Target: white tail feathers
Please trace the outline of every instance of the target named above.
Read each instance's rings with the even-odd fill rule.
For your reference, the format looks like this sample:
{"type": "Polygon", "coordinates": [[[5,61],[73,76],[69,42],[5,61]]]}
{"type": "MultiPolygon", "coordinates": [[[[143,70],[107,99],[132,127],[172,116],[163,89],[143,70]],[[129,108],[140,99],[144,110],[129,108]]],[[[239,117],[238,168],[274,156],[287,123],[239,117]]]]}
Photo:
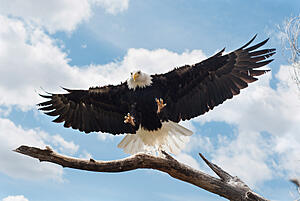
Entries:
{"type": "Polygon", "coordinates": [[[185,144],[189,141],[189,136],[193,135],[193,132],[174,122],[168,121],[170,122],[163,122],[162,128],[156,131],[148,131],[141,128],[134,134],[127,134],[123,139],[118,145],[118,148],[122,148],[124,152],[132,155],[141,152],[156,155],[160,149],[170,153],[177,154],[184,148],[185,144]]]}

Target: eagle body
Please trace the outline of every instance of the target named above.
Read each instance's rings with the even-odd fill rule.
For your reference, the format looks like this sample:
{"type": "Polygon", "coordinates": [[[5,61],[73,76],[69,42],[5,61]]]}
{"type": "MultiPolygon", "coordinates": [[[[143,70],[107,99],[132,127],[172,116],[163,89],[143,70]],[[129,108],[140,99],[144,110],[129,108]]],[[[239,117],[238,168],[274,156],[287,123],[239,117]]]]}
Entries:
{"type": "Polygon", "coordinates": [[[86,133],[95,132],[103,132],[113,134],[127,134],[118,146],[128,153],[133,154],[141,152],[155,153],[159,148],[172,153],[178,153],[184,146],[192,132],[177,123],[181,121],[189,120],[205,113],[241,92],[240,90],[247,87],[249,83],[256,81],[258,76],[262,75],[268,71],[259,68],[270,63],[272,59],[267,60],[275,53],[275,49],[266,49],[256,50],[266,43],[268,39],[252,46],[248,47],[255,37],[246,44],[233,52],[223,55],[224,49],[207,59],[193,65],[178,67],[164,74],[149,75],[140,71],[133,72],[126,81],[118,85],[110,85],[99,87],[93,87],[86,90],[77,90],[65,89],[68,93],[58,94],[40,95],[48,100],[39,104],[41,110],[51,116],[58,116],[53,121],[57,123],[64,123],[64,127],[70,127],[86,133]]]}
{"type": "Polygon", "coordinates": [[[131,104],[130,113],[131,114],[135,117],[137,125],[141,124],[141,126],[144,130],[153,131],[157,130],[161,128],[162,124],[159,114],[156,113],[157,107],[156,102],[154,101],[156,97],[161,97],[162,94],[160,92],[155,86],[150,86],[146,88],[139,88],[134,91],[131,92],[132,94],[133,103],[131,104]]]}
{"type": "MultiPolygon", "coordinates": [[[[162,91],[160,91],[157,83],[152,84],[147,87],[132,89],[127,88],[128,83],[126,82],[118,87],[123,90],[114,90],[110,92],[106,91],[106,96],[103,95],[104,90],[100,88],[90,88],[88,97],[92,99],[88,103],[97,105],[97,99],[101,99],[105,103],[108,105],[110,104],[119,105],[119,113],[123,112],[123,116],[129,113],[135,118],[135,122],[136,126],[132,127],[133,130],[127,131],[133,134],[137,132],[139,124],[144,130],[153,131],[161,128],[162,125],[161,118],[163,116],[156,113],[157,107],[155,100],[155,98],[162,96],[162,91]]],[[[72,90],[73,94],[77,91],[72,90]]],[[[112,109],[111,107],[106,109],[112,109]]]]}

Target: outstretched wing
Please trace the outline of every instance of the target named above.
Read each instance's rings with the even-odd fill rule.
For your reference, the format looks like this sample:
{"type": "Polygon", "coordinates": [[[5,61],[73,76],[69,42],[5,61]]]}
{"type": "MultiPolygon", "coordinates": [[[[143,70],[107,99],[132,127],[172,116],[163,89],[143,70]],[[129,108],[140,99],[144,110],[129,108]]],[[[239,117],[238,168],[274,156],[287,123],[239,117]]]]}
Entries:
{"type": "Polygon", "coordinates": [[[167,104],[164,112],[169,120],[177,122],[199,116],[212,109],[226,100],[231,98],[235,95],[239,94],[241,89],[246,88],[248,84],[257,80],[254,76],[259,76],[270,70],[261,70],[257,68],[268,65],[273,60],[265,60],[274,54],[275,54],[275,49],[270,49],[256,50],[268,41],[268,39],[253,46],[248,47],[253,40],[257,37],[255,35],[249,42],[242,47],[226,55],[222,55],[224,49],[213,56],[203,61],[192,66],[188,65],[175,69],[165,74],[155,75],[153,77],[153,84],[160,89],[167,104]]]}
{"type": "Polygon", "coordinates": [[[64,89],[69,92],[65,94],[57,94],[41,95],[41,96],[50,100],[38,104],[40,110],[44,111],[46,115],[55,116],[59,116],[52,122],[60,123],[64,122],[64,127],[71,127],[74,129],[78,129],[87,133],[95,131],[105,132],[113,134],[131,133],[135,133],[136,129],[129,124],[124,124],[124,116],[129,112],[129,90],[125,83],[115,86],[110,86],[91,88],[88,90],[76,90],[64,89]]]}

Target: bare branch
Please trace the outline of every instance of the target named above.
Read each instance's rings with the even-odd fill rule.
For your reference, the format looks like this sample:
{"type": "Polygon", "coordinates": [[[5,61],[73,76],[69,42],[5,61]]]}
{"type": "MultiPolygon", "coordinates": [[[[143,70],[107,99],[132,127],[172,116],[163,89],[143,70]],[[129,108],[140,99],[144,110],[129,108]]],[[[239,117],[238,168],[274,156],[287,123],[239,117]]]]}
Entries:
{"type": "Polygon", "coordinates": [[[281,38],[283,43],[284,48],[291,54],[289,59],[290,63],[297,63],[299,62],[300,52],[299,42],[300,32],[300,15],[298,16],[289,18],[284,22],[283,27],[279,27],[283,35],[281,38]]]}
{"type": "Polygon", "coordinates": [[[246,184],[236,177],[234,177],[229,174],[216,165],[210,162],[201,154],[199,154],[209,167],[219,175],[221,179],[213,177],[179,162],[164,151],[165,158],[145,154],[141,153],[122,159],[110,161],[97,161],[93,159],[88,160],[73,158],[61,155],[53,151],[50,147],[46,147],[46,149],[40,149],[35,147],[21,146],[14,151],[40,160],[41,162],[46,161],[60,165],[63,167],[67,167],[76,169],[99,172],[121,172],[139,169],[155,169],[167,173],[172,177],[189,183],[204,189],[215,194],[219,195],[232,201],[268,201],[266,199],[253,192],[246,184]]]}
{"type": "Polygon", "coordinates": [[[229,174],[216,165],[207,160],[200,152],[199,154],[200,156],[209,167],[225,182],[228,182],[232,180],[235,177],[233,177],[229,174]]]}
{"type": "Polygon", "coordinates": [[[282,43],[284,48],[288,53],[289,54],[288,58],[289,62],[294,68],[293,74],[293,78],[297,84],[297,85],[300,91],[300,48],[299,44],[300,30],[300,14],[299,16],[289,18],[289,19],[285,20],[285,21],[282,27],[279,27],[280,30],[282,35],[281,40],[282,38],[282,43]]]}

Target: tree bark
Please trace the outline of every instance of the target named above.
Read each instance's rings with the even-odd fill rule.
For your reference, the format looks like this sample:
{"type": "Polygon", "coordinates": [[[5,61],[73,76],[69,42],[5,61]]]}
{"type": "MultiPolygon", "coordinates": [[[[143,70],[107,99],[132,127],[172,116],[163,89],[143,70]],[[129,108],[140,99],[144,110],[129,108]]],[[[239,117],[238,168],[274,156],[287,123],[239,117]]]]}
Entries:
{"type": "Polygon", "coordinates": [[[55,153],[50,147],[46,147],[46,149],[40,149],[35,147],[21,146],[13,151],[38,159],[42,162],[45,161],[57,164],[66,167],[88,171],[103,172],[121,172],[139,169],[155,169],[167,173],[172,177],[192,184],[215,194],[219,195],[232,201],[266,201],[268,200],[255,193],[243,182],[238,177],[234,177],[229,174],[216,165],[210,162],[200,153],[200,156],[205,162],[220,178],[216,178],[197,170],[177,161],[171,156],[165,152],[163,152],[165,157],[158,157],[142,153],[141,153],[122,159],[110,161],[97,161],[93,159],[88,160],[73,158],[55,153]]]}

